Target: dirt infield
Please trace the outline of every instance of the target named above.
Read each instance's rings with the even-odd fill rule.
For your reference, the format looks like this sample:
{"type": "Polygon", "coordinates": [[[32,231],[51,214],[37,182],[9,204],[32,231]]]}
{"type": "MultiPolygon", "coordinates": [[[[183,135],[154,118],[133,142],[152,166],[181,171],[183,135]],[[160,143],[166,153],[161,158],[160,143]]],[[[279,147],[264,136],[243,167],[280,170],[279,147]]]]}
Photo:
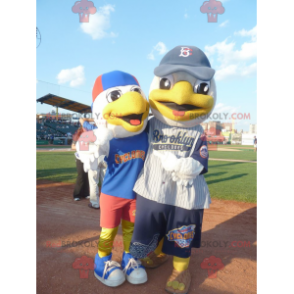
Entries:
{"type": "Polygon", "coordinates": [[[227,151],[240,152],[241,150],[230,148],[232,149],[228,148],[223,148],[219,147],[215,150],[218,151],[227,151]]]}
{"type": "Polygon", "coordinates": [[[37,147],[36,152],[66,152],[73,151],[69,148],[40,148],[38,149],[37,147]]]}
{"type": "MultiPolygon", "coordinates": [[[[103,294],[114,293],[125,294],[129,293],[152,294],[165,294],[164,285],[172,269],[172,258],[161,267],[153,270],[147,270],[148,280],[146,284],[138,286],[131,285],[126,282],[121,286],[115,289],[104,286],[93,276],[93,269],[87,270],[78,270],[79,265],[83,262],[82,256],[88,256],[90,261],[96,255],[100,231],[99,221],[100,211],[88,208],[88,200],[75,202],[72,197],[73,185],[64,183],[54,183],[46,181],[37,181],[37,293],[41,294],[50,293],[59,294],[94,293],[103,294]],[[80,262],[77,258],[82,258],[80,262]]],[[[190,265],[192,277],[192,283],[189,293],[213,294],[256,293],[256,205],[252,204],[229,201],[213,200],[209,210],[205,210],[202,237],[202,248],[193,250],[190,265]],[[202,263],[205,258],[211,258],[211,256],[219,257],[218,271],[214,272],[204,268],[202,263]]],[[[120,229],[114,243],[113,259],[119,261],[123,252],[121,231],[120,229]]]]}

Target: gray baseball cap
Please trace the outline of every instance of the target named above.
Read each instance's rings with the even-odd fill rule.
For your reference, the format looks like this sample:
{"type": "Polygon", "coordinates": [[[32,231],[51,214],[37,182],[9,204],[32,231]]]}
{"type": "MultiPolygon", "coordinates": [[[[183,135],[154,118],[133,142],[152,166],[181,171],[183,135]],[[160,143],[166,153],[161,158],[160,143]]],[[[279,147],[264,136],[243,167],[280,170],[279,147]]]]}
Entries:
{"type": "Polygon", "coordinates": [[[177,46],[171,50],[165,55],[161,61],[159,66],[154,69],[154,74],[157,76],[162,77],[175,72],[182,71],[186,72],[190,74],[199,79],[207,81],[212,79],[215,73],[215,70],[211,68],[210,62],[204,52],[198,48],[194,46],[177,46]]]}

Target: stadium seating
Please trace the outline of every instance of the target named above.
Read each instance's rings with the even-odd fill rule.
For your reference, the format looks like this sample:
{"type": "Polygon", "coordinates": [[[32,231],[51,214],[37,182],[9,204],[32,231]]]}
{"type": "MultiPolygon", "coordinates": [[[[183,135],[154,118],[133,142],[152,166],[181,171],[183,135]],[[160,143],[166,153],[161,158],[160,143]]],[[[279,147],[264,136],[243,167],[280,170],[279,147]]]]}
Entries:
{"type": "Polygon", "coordinates": [[[54,130],[63,134],[65,134],[69,133],[73,134],[77,131],[78,127],[69,124],[56,122],[45,122],[45,126],[47,126],[54,130]]]}
{"type": "Polygon", "coordinates": [[[36,125],[36,134],[37,138],[42,139],[47,139],[47,136],[52,134],[55,136],[53,137],[64,136],[64,133],[61,132],[49,127],[50,126],[43,125],[37,122],[36,125]]]}

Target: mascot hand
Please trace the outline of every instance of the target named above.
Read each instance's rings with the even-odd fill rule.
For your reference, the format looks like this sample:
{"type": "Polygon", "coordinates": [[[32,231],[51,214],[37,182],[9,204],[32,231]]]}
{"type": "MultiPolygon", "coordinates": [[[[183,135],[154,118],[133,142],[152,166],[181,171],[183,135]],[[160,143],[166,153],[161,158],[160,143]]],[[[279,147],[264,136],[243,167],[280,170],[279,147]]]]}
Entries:
{"type": "Polygon", "coordinates": [[[185,186],[189,186],[190,184],[190,187],[193,183],[193,179],[185,179],[181,178],[176,174],[178,173],[172,172],[172,180],[178,183],[176,184],[180,186],[182,185],[185,186]]]}
{"type": "Polygon", "coordinates": [[[203,169],[203,165],[198,161],[197,161],[190,157],[186,158],[182,158],[178,159],[177,164],[173,173],[172,172],[172,177],[175,182],[176,180],[179,185],[189,186],[188,185],[193,185],[193,179],[197,177],[201,172],[203,169]]]}
{"type": "Polygon", "coordinates": [[[193,184],[193,179],[200,174],[203,169],[203,165],[199,162],[190,157],[186,158],[177,158],[176,155],[171,152],[160,152],[155,149],[154,154],[160,158],[163,168],[167,171],[171,173],[172,180],[176,182],[180,185],[188,186],[193,184]]]}
{"type": "Polygon", "coordinates": [[[178,160],[176,156],[171,152],[165,152],[154,150],[154,154],[158,157],[160,158],[162,165],[165,170],[169,172],[173,172],[175,169],[177,165],[178,160]]]}
{"type": "Polygon", "coordinates": [[[112,131],[106,128],[102,127],[99,128],[94,130],[93,132],[96,138],[95,142],[93,142],[97,145],[103,145],[108,144],[110,140],[114,137],[112,131]]]}
{"type": "Polygon", "coordinates": [[[99,132],[96,130],[82,133],[77,142],[76,145],[77,152],[76,157],[84,163],[84,169],[86,173],[89,169],[93,170],[97,170],[99,162],[103,160],[104,156],[108,156],[109,150],[109,142],[112,138],[112,134],[109,130],[101,128],[99,132]]]}

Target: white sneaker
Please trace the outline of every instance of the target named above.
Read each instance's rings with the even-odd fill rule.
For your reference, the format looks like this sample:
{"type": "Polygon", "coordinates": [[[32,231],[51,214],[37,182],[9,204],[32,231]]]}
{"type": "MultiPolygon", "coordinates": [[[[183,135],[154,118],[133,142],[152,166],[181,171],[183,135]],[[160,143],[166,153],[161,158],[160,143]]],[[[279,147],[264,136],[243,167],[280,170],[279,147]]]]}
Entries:
{"type": "Polygon", "coordinates": [[[122,284],[125,280],[125,276],[120,266],[120,264],[115,261],[111,261],[112,253],[108,256],[102,258],[101,259],[97,253],[95,257],[94,268],[94,276],[101,282],[106,285],[110,287],[116,287],[122,284]]]}
{"type": "Polygon", "coordinates": [[[74,198],[74,201],[80,201],[80,198],[74,198]]]}
{"type": "Polygon", "coordinates": [[[98,209],[100,208],[99,203],[98,205],[96,204],[89,203],[88,206],[89,208],[98,209]]]}
{"type": "Polygon", "coordinates": [[[124,252],[123,254],[122,263],[122,268],[124,273],[125,273],[127,281],[132,284],[141,284],[147,282],[147,274],[144,267],[143,266],[140,261],[136,259],[129,253],[124,252]]]}

